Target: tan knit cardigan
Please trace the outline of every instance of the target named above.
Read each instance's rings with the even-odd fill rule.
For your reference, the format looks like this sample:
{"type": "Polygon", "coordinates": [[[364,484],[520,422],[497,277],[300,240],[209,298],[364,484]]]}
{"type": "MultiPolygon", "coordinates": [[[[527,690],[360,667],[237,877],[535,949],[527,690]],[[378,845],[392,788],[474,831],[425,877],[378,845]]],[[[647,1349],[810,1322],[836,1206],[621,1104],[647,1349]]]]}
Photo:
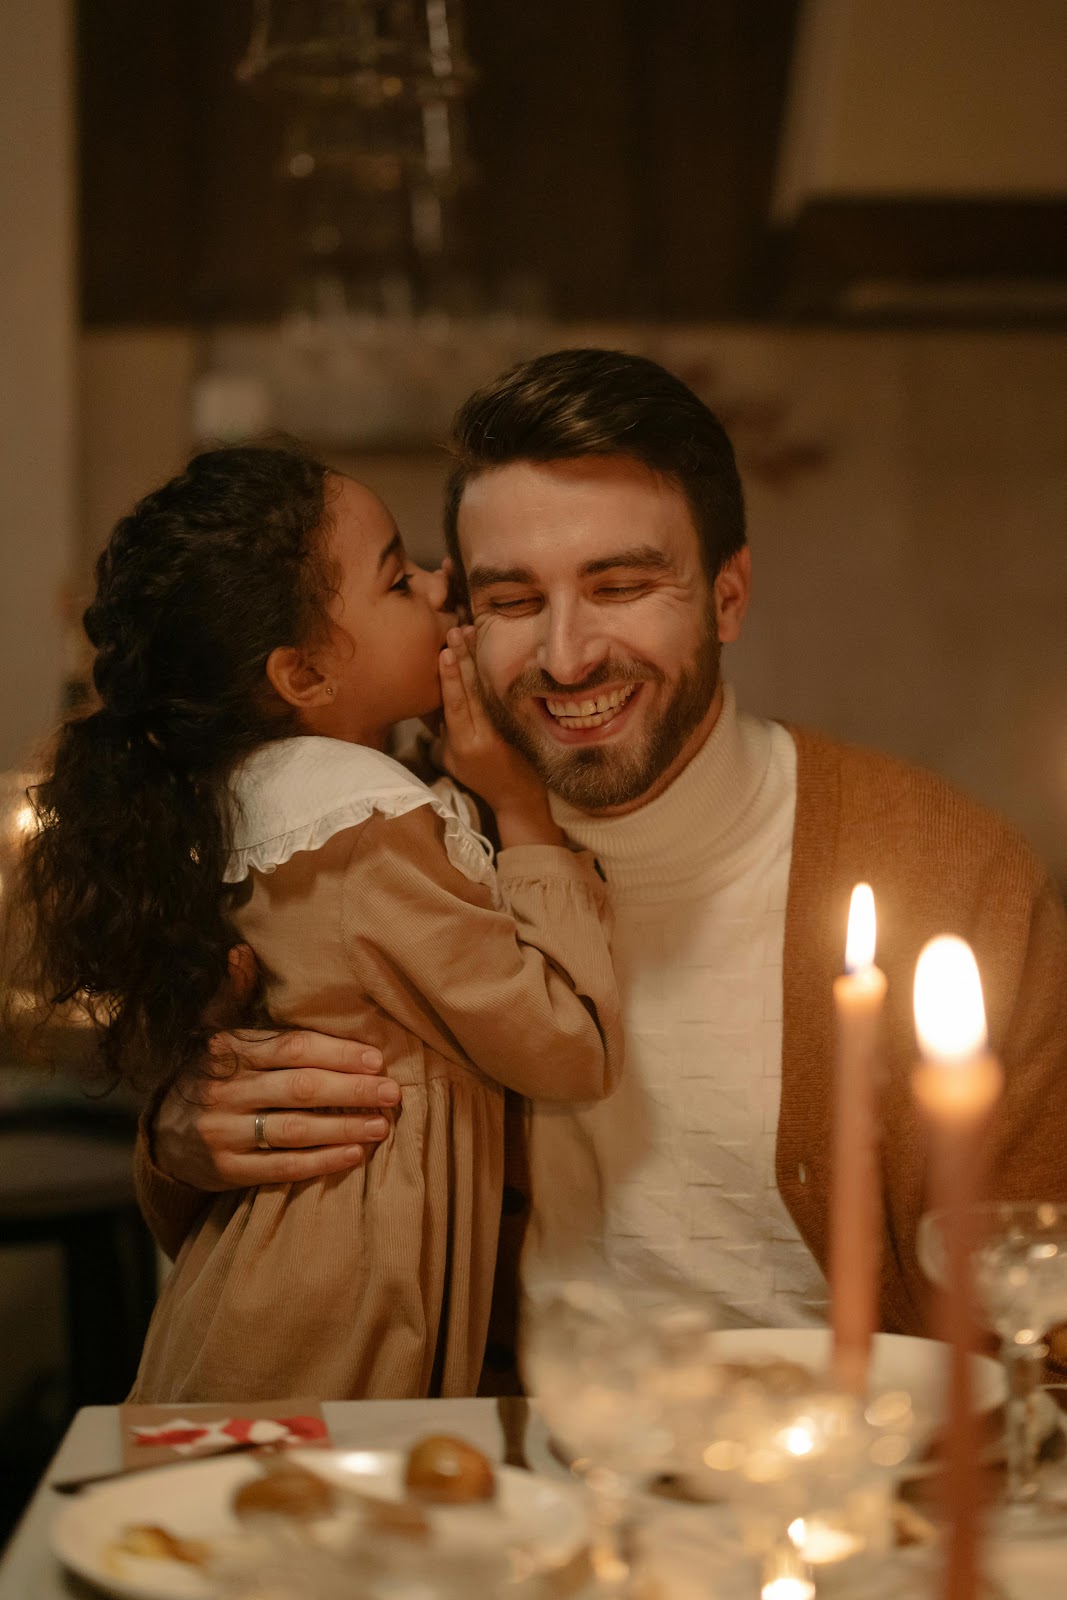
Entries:
{"type": "MultiPolygon", "coordinates": [[[[886,1025],[887,1077],[882,1123],[886,1229],[882,1268],[881,1325],[888,1332],[929,1333],[926,1286],[915,1256],[916,1225],[923,1210],[926,1138],[909,1083],[916,1053],[911,1004],[914,964],[925,940],[945,931],[960,934],[973,945],[983,977],[991,1044],[1005,1068],[1005,1091],[990,1131],[987,1186],[990,1197],[1067,1200],[1067,921],[1060,896],[1030,849],[1005,821],[964,797],[939,778],[879,754],[841,744],[811,731],[792,730],[798,753],[796,818],[785,931],[782,1087],[776,1163],[779,1188],[798,1229],[825,1271],[828,1260],[833,1041],[832,981],[841,969],[849,895],[859,879],[873,884],[878,910],[878,959],[889,979],[886,1025]]],[[[521,1233],[522,1140],[512,1139],[504,1190],[514,1198],[503,1225],[489,1343],[500,1369],[513,1341],[514,1284],[521,1233]]],[[[136,1166],[142,1209],[164,1249],[173,1254],[205,1204],[204,1196],[163,1175],[151,1162],[148,1141],[142,1137],[136,1166]]]]}
{"type": "Polygon", "coordinates": [[[850,890],[859,879],[872,883],[878,914],[878,961],[889,979],[886,1013],[887,1080],[882,1117],[886,1233],[882,1267],[881,1322],[885,1331],[928,1333],[927,1287],[915,1255],[916,1227],[924,1206],[926,1133],[909,1084],[917,1053],[911,1000],[915,963],[925,941],[943,932],[958,934],[972,944],[982,976],[992,1049],[1005,1067],[1005,1090],[989,1131],[986,1187],[989,1198],[1067,1200],[1067,922],[1061,897],[1034,854],[1012,827],[938,778],[900,762],[808,732],[794,732],[798,753],[798,797],[785,933],[782,1089],[776,1167],[780,1191],[801,1233],[825,1271],[828,1259],[833,1042],[832,979],[840,969],[850,890]]]}

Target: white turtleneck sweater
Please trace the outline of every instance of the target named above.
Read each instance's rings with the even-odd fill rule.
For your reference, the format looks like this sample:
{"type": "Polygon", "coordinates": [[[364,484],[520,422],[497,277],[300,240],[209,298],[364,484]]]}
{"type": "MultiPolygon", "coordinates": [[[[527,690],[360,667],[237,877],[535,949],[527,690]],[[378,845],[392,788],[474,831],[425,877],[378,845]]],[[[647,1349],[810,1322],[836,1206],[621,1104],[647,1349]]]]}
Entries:
{"type": "Polygon", "coordinates": [[[523,1268],[527,1283],[554,1270],[574,1248],[592,1246],[614,1265],[674,1275],[716,1294],[731,1322],[799,1326],[824,1320],[827,1285],[777,1193],[774,1162],[781,1082],[783,941],[796,794],[796,749],[781,726],[739,714],[728,686],[721,714],[707,741],[664,793],[632,814],[604,820],[553,800],[553,814],[572,840],[595,853],[606,873],[615,913],[614,955],[627,1031],[623,1084],[609,1100],[587,1107],[538,1105],[534,1110],[530,1149],[534,1209],[523,1268]]]}

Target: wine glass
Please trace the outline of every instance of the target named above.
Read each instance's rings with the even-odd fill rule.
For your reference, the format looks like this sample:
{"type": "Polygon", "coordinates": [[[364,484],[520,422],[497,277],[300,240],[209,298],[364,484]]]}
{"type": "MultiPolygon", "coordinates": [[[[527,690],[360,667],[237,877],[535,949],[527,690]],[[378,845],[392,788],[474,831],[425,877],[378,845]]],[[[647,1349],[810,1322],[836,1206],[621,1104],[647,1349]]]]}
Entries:
{"type": "MultiPolygon", "coordinates": [[[[1048,1353],[1044,1335],[1056,1324],[1067,1320],[1067,1205],[1049,1202],[989,1203],[974,1208],[975,1237],[981,1240],[972,1257],[976,1291],[991,1329],[999,1335],[1007,1385],[1005,1444],[1007,1472],[1006,1515],[1008,1531],[1037,1532],[1046,1521],[1049,1531],[1060,1531],[1067,1507],[1043,1502],[1038,1471],[1039,1430],[1034,1397],[1041,1390],[1042,1358],[1048,1353]]],[[[918,1235],[918,1257],[931,1281],[942,1285],[946,1268],[946,1213],[934,1211],[921,1219],[918,1235]]]]}
{"type": "Polygon", "coordinates": [[[633,1497],[644,1482],[671,1464],[676,1438],[686,1419],[707,1400],[718,1380],[710,1347],[713,1317],[707,1304],[674,1285],[623,1279],[598,1263],[528,1288],[523,1311],[522,1365],[527,1389],[536,1397],[551,1434],[593,1493],[595,1525],[591,1556],[599,1591],[619,1595],[630,1593],[633,1497]]]}
{"type": "MultiPolygon", "coordinates": [[[[765,1573],[792,1549],[801,1565],[821,1573],[863,1557],[877,1563],[886,1555],[890,1543],[893,1482],[912,1449],[915,1414],[908,1393],[889,1391],[867,1402],[839,1390],[820,1387],[815,1379],[806,1387],[777,1392],[760,1379],[758,1369],[734,1382],[715,1410],[712,1437],[703,1452],[703,1462],[733,1508],[747,1549],[765,1560],[765,1573]]],[[[790,1570],[783,1576],[783,1591],[803,1579],[790,1570]]]]}

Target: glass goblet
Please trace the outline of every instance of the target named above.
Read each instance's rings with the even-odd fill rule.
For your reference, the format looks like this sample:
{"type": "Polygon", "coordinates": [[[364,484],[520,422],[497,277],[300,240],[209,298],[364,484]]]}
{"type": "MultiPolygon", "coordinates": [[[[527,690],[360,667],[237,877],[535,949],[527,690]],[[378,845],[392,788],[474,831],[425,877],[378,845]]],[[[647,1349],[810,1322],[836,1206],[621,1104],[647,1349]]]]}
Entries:
{"type": "MultiPolygon", "coordinates": [[[[1041,1361],[1048,1351],[1044,1336],[1056,1324],[1067,1320],[1067,1206],[1052,1202],[990,1203],[974,1208],[975,1235],[980,1242],[972,1257],[976,1292],[989,1327],[999,1336],[1008,1392],[1005,1431],[1007,1522],[1021,1531],[1036,1531],[1043,1516],[1062,1518],[1067,1508],[1043,1505],[1038,1470],[1039,1430],[1036,1424],[1034,1398],[1041,1385],[1041,1361]]],[[[918,1235],[919,1262],[933,1282],[942,1284],[946,1267],[945,1212],[932,1212],[921,1219],[918,1235]]]]}
{"type": "Polygon", "coordinates": [[[716,1378],[710,1353],[711,1315],[704,1307],[658,1285],[625,1282],[598,1266],[582,1274],[574,1273],[528,1290],[523,1311],[522,1365],[527,1388],[536,1397],[547,1426],[593,1494],[596,1526],[591,1557],[600,1591],[623,1595],[630,1592],[633,1497],[648,1478],[670,1466],[679,1418],[699,1402],[716,1378]]]}
{"type": "Polygon", "coordinates": [[[775,1553],[790,1544],[805,1565],[822,1572],[865,1557],[878,1561],[890,1546],[893,1483],[911,1450],[914,1414],[908,1394],[889,1392],[867,1404],[846,1393],[812,1387],[778,1395],[753,1376],[735,1381],[713,1419],[714,1433],[702,1456],[731,1504],[747,1550],[773,1564],[775,1553]]]}

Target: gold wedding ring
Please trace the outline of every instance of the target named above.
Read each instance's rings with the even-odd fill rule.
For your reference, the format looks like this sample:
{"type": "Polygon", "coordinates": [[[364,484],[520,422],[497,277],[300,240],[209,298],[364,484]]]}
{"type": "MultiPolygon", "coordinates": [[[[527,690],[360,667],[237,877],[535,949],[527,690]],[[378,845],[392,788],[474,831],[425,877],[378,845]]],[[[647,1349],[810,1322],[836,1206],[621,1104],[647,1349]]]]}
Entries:
{"type": "Polygon", "coordinates": [[[270,1150],[274,1148],[269,1142],[266,1136],[265,1128],[267,1112],[256,1112],[254,1119],[254,1143],[257,1148],[263,1150],[270,1150]]]}

